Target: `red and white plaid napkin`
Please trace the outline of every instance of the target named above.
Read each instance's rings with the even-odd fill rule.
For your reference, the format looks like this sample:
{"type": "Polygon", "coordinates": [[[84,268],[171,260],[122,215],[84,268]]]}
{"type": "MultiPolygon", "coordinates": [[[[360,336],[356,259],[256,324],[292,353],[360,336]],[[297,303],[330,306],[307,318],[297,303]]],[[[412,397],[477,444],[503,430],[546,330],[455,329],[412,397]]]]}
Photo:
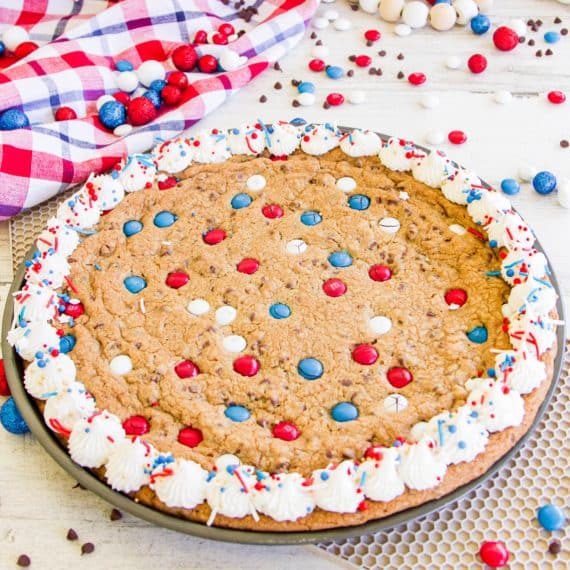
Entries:
{"type": "Polygon", "coordinates": [[[318,0],[259,0],[245,3],[258,9],[248,24],[237,15],[245,7],[236,1],[196,0],[124,0],[120,2],[56,0],[0,0],[0,24],[12,24],[24,27],[41,47],[26,58],[9,66],[0,73],[0,111],[15,107],[23,109],[31,121],[31,128],[0,132],[0,220],[8,218],[51,197],[72,185],[83,182],[90,173],[107,170],[125,155],[149,150],[157,136],[166,139],[174,137],[223,103],[235,92],[280,58],[299,41],[318,4],[318,0]],[[152,123],[136,128],[122,139],[103,127],[98,120],[95,103],[102,94],[117,92],[115,62],[122,59],[129,60],[136,68],[143,60],[154,59],[163,61],[167,70],[173,69],[169,55],[177,45],[190,42],[198,29],[215,30],[222,22],[232,22],[235,28],[247,31],[230,45],[232,49],[248,59],[247,64],[237,70],[209,75],[198,73],[189,73],[190,86],[184,93],[184,103],[172,109],[163,109],[152,123]],[[54,122],[53,113],[60,106],[71,106],[80,118],[70,121],[54,122]]]}

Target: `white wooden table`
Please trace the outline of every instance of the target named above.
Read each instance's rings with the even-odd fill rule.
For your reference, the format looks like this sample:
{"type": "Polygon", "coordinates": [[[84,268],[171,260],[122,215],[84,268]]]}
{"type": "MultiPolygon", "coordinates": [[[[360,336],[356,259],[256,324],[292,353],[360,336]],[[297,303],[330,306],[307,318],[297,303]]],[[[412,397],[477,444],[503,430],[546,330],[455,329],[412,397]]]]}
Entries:
{"type": "MultiPolygon", "coordinates": [[[[425,28],[404,39],[394,36],[391,26],[362,13],[353,13],[340,1],[322,8],[334,7],[353,20],[353,30],[339,33],[331,27],[317,34],[332,51],[327,62],[348,67],[348,55],[361,53],[376,54],[381,48],[387,52],[384,58],[375,57],[374,66],[382,67],[383,77],[369,76],[366,70],[357,69],[354,77],[336,82],[305,69],[313,42],[307,36],[299,47],[281,62],[284,72],[269,71],[237,95],[231,102],[201,123],[201,127],[230,126],[258,117],[268,121],[304,116],[308,121],[335,121],[340,125],[367,127],[423,142],[428,131],[462,129],[470,136],[466,145],[447,149],[451,155],[494,185],[505,177],[515,177],[518,167],[527,164],[570,178],[570,149],[560,149],[559,140],[570,139],[570,102],[556,107],[545,100],[545,92],[554,89],[566,90],[570,99],[570,36],[553,46],[554,56],[537,58],[533,52],[546,49],[541,33],[559,27],[552,24],[554,16],[560,16],[570,28],[570,8],[551,0],[500,0],[492,17],[493,23],[505,23],[512,18],[541,19],[544,23],[534,48],[519,45],[513,53],[503,54],[492,48],[490,36],[477,37],[462,28],[439,34],[425,28]],[[296,91],[289,85],[292,78],[311,80],[317,84],[317,100],[322,102],[328,92],[360,89],[367,93],[367,102],[359,107],[348,104],[328,112],[319,105],[296,109],[290,107],[296,91]],[[464,60],[475,51],[489,55],[489,68],[482,76],[474,76],[464,68],[452,72],[443,65],[447,57],[455,54],[464,60]],[[401,69],[406,74],[419,70],[427,74],[429,82],[417,88],[395,77],[401,69]],[[365,48],[361,32],[369,27],[381,28],[384,38],[372,48],[365,48]],[[438,93],[442,103],[432,111],[422,108],[418,102],[424,92],[438,93]],[[516,98],[505,107],[494,102],[491,94],[500,89],[510,90],[516,98]],[[269,97],[265,105],[257,102],[262,93],[269,97]],[[280,91],[272,87],[278,80],[284,85],[280,91]],[[405,60],[396,59],[403,52],[405,60]]],[[[78,567],[87,569],[222,568],[343,568],[349,565],[313,547],[258,547],[221,544],[194,538],[157,528],[128,516],[117,522],[109,522],[111,507],[87,491],[73,489],[74,483],[47,455],[31,436],[15,437],[0,430],[0,569],[14,568],[17,556],[24,552],[32,558],[32,567],[46,570],[78,567]],[[95,553],[80,557],[80,543],[90,541],[96,545],[95,553]],[[76,543],[64,540],[68,529],[73,527],[81,537],[76,543]]],[[[570,289],[570,211],[559,207],[554,196],[540,197],[526,184],[513,202],[534,228],[556,270],[568,302],[570,289]]],[[[8,223],[0,224],[0,298],[5,294],[12,275],[8,223]]]]}

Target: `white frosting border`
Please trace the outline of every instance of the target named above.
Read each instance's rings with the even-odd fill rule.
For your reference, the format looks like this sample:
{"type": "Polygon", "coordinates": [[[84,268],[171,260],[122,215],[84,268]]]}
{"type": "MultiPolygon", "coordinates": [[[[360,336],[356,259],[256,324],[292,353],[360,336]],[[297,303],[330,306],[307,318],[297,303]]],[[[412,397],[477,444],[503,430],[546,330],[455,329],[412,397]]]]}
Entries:
{"type": "MultiPolygon", "coordinates": [[[[85,415],[91,407],[66,401],[61,411],[56,403],[75,380],[73,373],[62,380],[50,373],[50,367],[34,368],[26,378],[26,388],[37,395],[38,385],[54,387],[54,391],[42,394],[43,399],[53,400],[48,426],[62,425],[64,419],[75,418],[75,424],[54,430],[67,437],[74,429],[83,431],[71,455],[89,464],[89,456],[110,457],[113,462],[114,478],[122,480],[120,489],[133,491],[149,483],[163,502],[173,507],[208,502],[213,511],[208,524],[212,524],[216,513],[238,518],[251,514],[257,520],[257,510],[277,520],[296,520],[317,507],[334,512],[355,512],[370,495],[389,501],[408,489],[428,489],[442,483],[448,464],[474,460],[478,452],[462,451],[472,443],[478,451],[486,446],[488,433],[502,430],[522,423],[523,401],[517,387],[527,393],[538,386],[539,382],[521,382],[520,378],[535,372],[537,359],[555,344],[555,322],[548,317],[557,299],[546,275],[538,276],[529,270],[526,283],[513,287],[507,306],[509,314],[523,315],[525,330],[508,331],[520,349],[516,351],[497,351],[497,367],[490,377],[470,380],[468,402],[443,420],[441,415],[413,427],[411,435],[418,434],[416,442],[396,442],[392,448],[371,447],[360,464],[350,461],[316,470],[308,480],[296,472],[271,475],[240,464],[239,458],[227,454],[219,457],[209,475],[196,463],[160,453],[137,437],[132,437],[133,447],[140,440],[147,448],[146,456],[137,457],[138,463],[118,461],[112,450],[125,440],[117,427],[117,418],[105,410],[95,410],[99,428],[93,432],[85,428],[94,416],[85,415]],[[457,433],[472,434],[473,441],[460,441],[464,445],[457,450],[457,433]],[[169,476],[177,484],[159,485],[153,482],[164,478],[169,476]],[[509,386],[509,371],[514,369],[519,382],[509,386]],[[500,411],[500,422],[496,422],[491,405],[500,411]],[[446,438],[445,429],[454,436],[446,438]],[[535,303],[542,311],[533,311],[535,303]],[[275,495],[270,501],[267,492],[275,495]]],[[[298,120],[267,126],[261,122],[228,131],[217,129],[199,131],[194,137],[175,139],[172,152],[164,150],[170,141],[160,143],[148,155],[135,155],[122,162],[112,175],[115,185],[121,185],[121,174],[128,170],[130,182],[126,192],[137,191],[168,180],[176,165],[184,166],[192,162],[221,162],[246,148],[251,156],[277,148],[279,158],[300,148],[308,154],[319,155],[337,146],[349,156],[378,156],[381,163],[394,170],[411,171],[414,178],[441,188],[462,170],[439,151],[427,154],[410,142],[395,138],[383,141],[372,131],[356,129],[342,132],[333,124],[307,124],[298,120]],[[256,147],[252,148],[252,133],[256,134],[256,147]],[[178,160],[176,148],[184,153],[178,160]]],[[[523,268],[517,276],[525,279],[524,264],[530,261],[533,234],[520,217],[505,205],[505,197],[488,187],[474,186],[455,193],[457,203],[466,204],[476,224],[498,236],[508,253],[520,252],[523,268]],[[509,228],[509,219],[518,224],[516,228],[509,228]]],[[[28,291],[43,287],[57,295],[58,290],[33,267],[27,271],[24,291],[16,293],[14,324],[7,339],[23,358],[37,363],[35,344],[52,343],[55,331],[51,324],[69,322],[69,317],[54,311],[52,301],[43,313],[39,304],[32,305],[28,291]],[[27,320],[25,307],[32,316],[27,320]]],[[[91,234],[99,219],[101,201],[92,198],[102,189],[97,187],[97,177],[93,177],[58,209],[59,227],[53,217],[48,225],[53,236],[65,238],[73,228],[81,239],[91,234]]],[[[79,240],[68,238],[64,253],[44,240],[37,242],[41,255],[34,260],[57,268],[66,279],[69,269],[60,259],[71,255],[79,240]]],[[[125,196],[119,188],[116,204],[125,196]]],[[[39,358],[57,359],[58,354],[39,358]]]]}

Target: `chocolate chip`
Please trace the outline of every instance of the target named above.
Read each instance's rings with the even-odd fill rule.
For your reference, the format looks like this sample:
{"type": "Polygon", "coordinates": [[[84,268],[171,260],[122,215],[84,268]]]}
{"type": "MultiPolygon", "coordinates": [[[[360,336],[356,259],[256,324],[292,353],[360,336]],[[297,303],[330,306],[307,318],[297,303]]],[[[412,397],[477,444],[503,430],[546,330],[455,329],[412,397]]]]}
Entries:
{"type": "Polygon", "coordinates": [[[562,21],[560,17],[555,17],[554,19],[554,23],[556,24],[560,24],[562,21]]]}
{"type": "Polygon", "coordinates": [[[329,109],[330,107],[330,105],[326,100],[323,104],[323,108],[325,109],[329,109]]]}
{"type": "Polygon", "coordinates": [[[397,56],[397,59],[400,60],[404,60],[404,55],[401,53],[400,52],[397,56]]]}
{"type": "Polygon", "coordinates": [[[405,76],[403,72],[401,70],[399,73],[398,71],[397,78],[399,79],[403,79],[405,76]]]}
{"type": "Polygon", "coordinates": [[[547,56],[549,56],[553,55],[553,51],[551,49],[547,49],[545,52],[546,57],[547,56]]]}
{"type": "Polygon", "coordinates": [[[122,512],[115,508],[111,510],[110,516],[110,520],[112,521],[116,521],[122,519],[123,515],[122,516],[122,512]]]}
{"type": "Polygon", "coordinates": [[[533,39],[529,39],[528,41],[528,45],[530,46],[534,46],[535,44],[535,40],[533,39]]]}
{"type": "Polygon", "coordinates": [[[81,553],[82,555],[86,554],[90,554],[94,552],[96,546],[92,543],[88,542],[89,543],[84,543],[81,547],[81,553]]]}
{"type": "Polygon", "coordinates": [[[560,147],[564,148],[568,148],[570,146],[570,142],[567,140],[564,139],[560,141],[560,147]]]}
{"type": "Polygon", "coordinates": [[[569,35],[568,34],[568,30],[567,28],[563,28],[560,30],[560,34],[563,36],[569,35]]]}
{"type": "Polygon", "coordinates": [[[310,39],[316,39],[318,37],[316,33],[314,32],[312,32],[310,36],[310,39]]]}
{"type": "Polygon", "coordinates": [[[348,59],[350,62],[354,62],[356,60],[356,56],[354,55],[350,55],[348,58],[348,59]]]}
{"type": "Polygon", "coordinates": [[[279,63],[280,62],[275,62],[273,68],[274,66],[274,70],[281,71],[282,71],[282,69],[279,63]]]}
{"type": "Polygon", "coordinates": [[[274,87],[277,91],[278,90],[282,89],[282,84],[280,82],[276,82],[274,85],[274,87]]]}
{"type": "Polygon", "coordinates": [[[264,95],[263,95],[259,98],[259,102],[264,103],[267,101],[267,97],[264,95]]]}
{"type": "Polygon", "coordinates": [[[378,53],[379,56],[381,57],[385,57],[386,55],[386,51],[384,50],[380,50],[378,53]]]}
{"type": "Polygon", "coordinates": [[[374,42],[370,40],[367,40],[366,42],[366,46],[369,47],[373,46],[374,42]]]}
{"type": "Polygon", "coordinates": [[[542,26],[543,22],[543,21],[539,19],[538,20],[537,19],[535,23],[538,27],[542,26]]]}
{"type": "Polygon", "coordinates": [[[291,80],[291,84],[293,87],[297,87],[301,82],[300,80],[293,79],[291,80]]]}
{"type": "Polygon", "coordinates": [[[351,10],[354,11],[358,11],[359,7],[358,4],[351,4],[351,10]]]}
{"type": "Polygon", "coordinates": [[[368,71],[368,74],[371,75],[375,75],[376,73],[376,69],[374,67],[370,67],[368,71]]]}
{"type": "Polygon", "coordinates": [[[322,40],[317,40],[315,43],[316,46],[322,46],[323,44],[322,40]]]}
{"type": "Polygon", "coordinates": [[[542,54],[542,50],[538,50],[535,54],[536,57],[542,57],[543,53],[542,54]]]}
{"type": "Polygon", "coordinates": [[[524,42],[526,41],[524,36],[520,36],[518,40],[519,41],[519,45],[520,44],[526,43],[524,42]]]}
{"type": "Polygon", "coordinates": [[[74,541],[78,539],[78,535],[74,529],[70,528],[68,531],[66,536],[67,540],[72,541],[74,541]]]}
{"type": "Polygon", "coordinates": [[[530,20],[527,20],[526,25],[530,27],[530,26],[534,25],[534,21],[532,19],[528,19],[530,20]]]}
{"type": "Polygon", "coordinates": [[[347,77],[353,77],[354,75],[354,69],[353,71],[352,69],[347,71],[347,77]]]}
{"type": "Polygon", "coordinates": [[[383,73],[382,69],[378,67],[376,70],[376,75],[378,76],[382,76],[383,74],[383,73]]]}
{"type": "Polygon", "coordinates": [[[292,102],[292,106],[296,108],[300,106],[300,102],[296,99],[295,98],[292,102]]]}
{"type": "Polygon", "coordinates": [[[21,567],[29,567],[31,563],[31,560],[29,556],[25,554],[23,554],[18,557],[17,561],[17,565],[21,567]]]}
{"type": "Polygon", "coordinates": [[[561,551],[561,542],[557,539],[555,539],[550,542],[548,549],[549,553],[556,555],[560,553],[561,551]]]}

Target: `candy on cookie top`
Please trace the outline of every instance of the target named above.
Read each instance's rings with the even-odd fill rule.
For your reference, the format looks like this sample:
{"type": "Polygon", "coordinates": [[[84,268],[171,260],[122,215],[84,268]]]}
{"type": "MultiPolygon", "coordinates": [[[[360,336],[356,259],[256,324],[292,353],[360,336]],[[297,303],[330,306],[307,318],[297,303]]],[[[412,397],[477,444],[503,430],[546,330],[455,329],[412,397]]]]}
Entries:
{"type": "MultiPolygon", "coordinates": [[[[67,439],[70,455],[78,464],[90,468],[105,467],[108,484],[126,494],[148,484],[166,506],[191,509],[206,501],[211,509],[210,525],[218,514],[236,518],[264,514],[278,521],[294,521],[318,508],[341,514],[366,509],[366,501],[390,501],[409,489],[428,490],[443,482],[448,465],[474,460],[487,446],[489,434],[521,424],[524,413],[523,397],[547,378],[541,356],[554,345],[556,323],[550,316],[558,299],[549,279],[545,256],[533,248],[534,235],[504,196],[484,186],[476,175],[456,165],[441,151],[423,152],[412,143],[395,137],[384,141],[370,130],[340,131],[334,124],[307,124],[302,120],[267,125],[258,120],[229,130],[206,129],[191,137],[159,142],[149,154],[132,155],[121,162],[110,174],[90,177],[84,187],[62,204],[36,242],[38,250],[26,264],[26,285],[14,295],[15,318],[8,339],[23,359],[30,361],[24,373],[25,388],[33,397],[46,401],[44,416],[50,428],[67,439]],[[267,473],[227,453],[215,459],[209,472],[195,461],[162,453],[144,440],[150,423],[140,414],[122,420],[98,406],[77,376],[76,366],[69,355],[78,340],[72,328],[85,309],[76,297],[67,259],[82,241],[96,235],[100,215],[118,205],[128,193],[156,187],[160,190],[177,185],[176,176],[193,163],[219,163],[235,154],[255,156],[267,151],[274,158],[285,158],[299,149],[316,157],[338,147],[349,157],[377,156],[380,163],[395,171],[411,171],[414,179],[441,190],[448,200],[466,206],[475,228],[449,227],[454,240],[474,236],[497,248],[502,267],[488,278],[502,277],[513,289],[503,308],[504,326],[513,348],[497,351],[494,368],[484,377],[468,380],[466,404],[415,425],[406,441],[397,438],[392,447],[371,446],[361,458],[348,459],[313,471],[308,477],[294,471],[267,473]]],[[[347,362],[365,375],[375,365],[391,391],[377,403],[378,413],[394,416],[411,412],[406,387],[418,384],[417,367],[400,363],[385,367],[372,340],[387,334],[399,324],[395,315],[370,312],[360,317],[367,336],[347,348],[347,362]]],[[[233,372],[244,382],[267,374],[247,333],[235,327],[243,316],[229,300],[214,304],[197,294],[185,300],[185,313],[223,331],[218,350],[231,358],[233,372]]],[[[350,297],[351,271],[362,271],[371,286],[392,286],[398,274],[388,261],[364,266],[353,250],[335,241],[324,258],[322,278],[316,279],[314,291],[332,305],[350,297]]],[[[398,218],[387,216],[369,223],[366,217],[373,209],[373,201],[349,174],[331,181],[329,190],[350,215],[359,216],[386,240],[407,227],[398,218]]],[[[268,174],[260,172],[247,178],[227,203],[234,215],[257,207],[261,224],[275,225],[290,214],[283,205],[264,200],[268,174]]],[[[123,223],[121,236],[134,247],[141,231],[166,232],[180,224],[176,211],[162,210],[140,219],[138,215],[123,223]]],[[[292,377],[304,387],[327,379],[327,362],[318,351],[296,358],[292,377]]],[[[303,261],[319,242],[288,231],[280,235],[281,244],[276,255],[303,261]]],[[[363,420],[360,404],[339,398],[327,409],[327,419],[341,429],[363,420]]],[[[263,311],[273,327],[294,321],[300,309],[277,291],[274,299],[263,311]]],[[[247,401],[228,401],[219,411],[217,422],[231,430],[253,419],[247,401]]],[[[156,286],[148,274],[132,272],[121,284],[143,317],[147,312],[142,291],[156,286]]],[[[205,221],[198,238],[207,255],[233,236],[213,217],[205,221]]],[[[297,418],[284,417],[271,428],[271,435],[278,444],[291,445],[304,435],[297,418]]],[[[327,225],[327,213],[303,204],[294,214],[300,229],[315,233],[327,225]]],[[[263,270],[266,260],[245,255],[230,262],[237,278],[248,278],[263,270]]],[[[441,308],[457,312],[468,303],[469,293],[457,286],[441,293],[441,308]]],[[[171,371],[178,380],[190,381],[200,376],[200,363],[187,356],[174,363],[171,371]]],[[[201,444],[208,435],[188,424],[174,435],[179,445],[191,450],[201,444]]],[[[192,279],[187,267],[176,267],[163,277],[168,292],[174,294],[192,279]]],[[[118,379],[134,371],[136,357],[117,353],[108,364],[118,379]]],[[[466,332],[467,342],[487,342],[489,332],[482,323],[472,322],[466,332]]],[[[172,243],[162,237],[161,251],[168,251],[172,243]]],[[[409,200],[409,193],[401,191],[399,200],[409,200]]]]}

